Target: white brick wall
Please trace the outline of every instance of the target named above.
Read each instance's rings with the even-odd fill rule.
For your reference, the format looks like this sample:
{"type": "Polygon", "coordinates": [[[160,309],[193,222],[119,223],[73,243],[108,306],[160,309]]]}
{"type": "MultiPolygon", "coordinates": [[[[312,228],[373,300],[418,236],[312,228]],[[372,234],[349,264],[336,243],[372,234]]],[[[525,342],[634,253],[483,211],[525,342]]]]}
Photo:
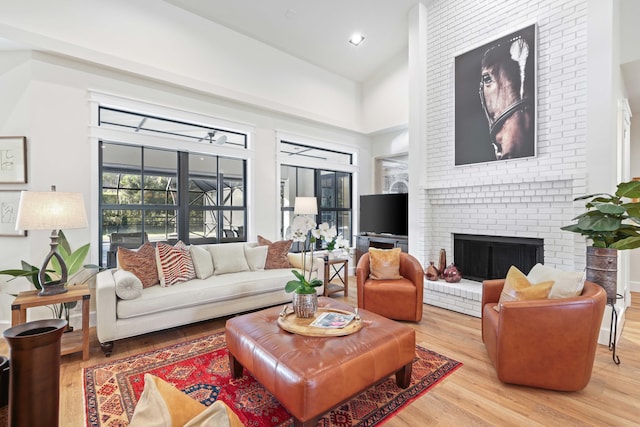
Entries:
{"type": "Polygon", "coordinates": [[[424,236],[420,243],[421,252],[415,255],[427,266],[429,261],[436,261],[440,248],[446,248],[449,263],[452,259],[452,233],[477,234],[543,238],[545,263],[568,270],[584,269],[584,241],[572,233],[560,231],[560,227],[569,223],[581,205],[573,202],[574,197],[584,194],[586,165],[586,40],[587,0],[535,0],[524,2],[516,0],[496,1],[441,0],[428,6],[427,56],[428,60],[426,157],[423,161],[426,169],[426,182],[421,183],[420,206],[424,236]],[[537,84],[537,157],[454,167],[454,91],[453,66],[455,56],[534,23],[537,23],[538,57],[537,84]]]}

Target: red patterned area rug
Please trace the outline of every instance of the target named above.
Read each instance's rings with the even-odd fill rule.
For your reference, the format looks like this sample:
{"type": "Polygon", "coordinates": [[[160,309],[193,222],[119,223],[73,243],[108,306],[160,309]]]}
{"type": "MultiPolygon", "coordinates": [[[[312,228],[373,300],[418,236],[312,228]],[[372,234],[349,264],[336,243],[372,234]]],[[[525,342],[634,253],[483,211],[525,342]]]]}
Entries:
{"type": "MultiPolygon", "coordinates": [[[[83,370],[86,425],[90,427],[106,426],[111,427],[122,427],[127,426],[144,387],[144,373],[151,373],[171,383],[196,400],[208,406],[220,398],[237,414],[244,425],[257,427],[266,426],[288,427],[294,425],[290,414],[245,369],[245,375],[239,379],[231,378],[224,332],[209,336],[123,359],[87,368],[83,370]]],[[[396,386],[394,375],[374,386],[328,413],[318,422],[318,426],[329,427],[374,426],[386,421],[401,409],[423,394],[462,365],[461,363],[416,345],[416,353],[410,386],[405,390],[396,386]]]]}

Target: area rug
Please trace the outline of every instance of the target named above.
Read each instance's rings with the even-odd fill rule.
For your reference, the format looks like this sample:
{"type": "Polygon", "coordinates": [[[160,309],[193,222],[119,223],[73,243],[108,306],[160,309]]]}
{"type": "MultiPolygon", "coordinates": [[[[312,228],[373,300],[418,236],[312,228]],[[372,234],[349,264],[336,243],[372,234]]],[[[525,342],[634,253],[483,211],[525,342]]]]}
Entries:
{"type": "MultiPolygon", "coordinates": [[[[228,364],[228,354],[223,332],[146,353],[83,369],[86,427],[122,427],[127,426],[144,387],[144,373],[151,373],[171,383],[196,400],[208,405],[220,399],[233,409],[245,426],[264,427],[271,426],[288,427],[293,425],[292,416],[245,370],[244,377],[237,379],[232,378],[228,364]]],[[[404,390],[397,386],[393,375],[328,413],[319,421],[318,426],[329,427],[372,426],[378,425],[390,418],[401,409],[423,394],[462,365],[461,363],[417,345],[410,386],[404,390]]]]}

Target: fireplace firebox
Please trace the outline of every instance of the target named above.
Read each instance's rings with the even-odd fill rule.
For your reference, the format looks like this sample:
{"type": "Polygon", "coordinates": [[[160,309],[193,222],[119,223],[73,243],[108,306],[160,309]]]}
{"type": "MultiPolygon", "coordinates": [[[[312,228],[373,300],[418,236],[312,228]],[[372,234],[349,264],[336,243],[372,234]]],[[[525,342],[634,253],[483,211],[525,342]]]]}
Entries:
{"type": "Polygon", "coordinates": [[[505,277],[509,268],[513,265],[526,274],[537,263],[544,263],[544,240],[535,238],[510,237],[481,235],[454,234],[454,262],[465,279],[480,281],[505,277]]]}

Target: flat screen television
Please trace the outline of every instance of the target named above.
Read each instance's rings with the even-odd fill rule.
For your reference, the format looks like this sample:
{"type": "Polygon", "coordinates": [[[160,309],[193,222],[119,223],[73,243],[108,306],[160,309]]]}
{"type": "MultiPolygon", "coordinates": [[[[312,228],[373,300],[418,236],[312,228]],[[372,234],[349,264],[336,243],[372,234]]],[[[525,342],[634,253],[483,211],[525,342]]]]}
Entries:
{"type": "Polygon", "coordinates": [[[393,193],[386,194],[360,195],[360,201],[359,224],[361,234],[388,234],[404,236],[408,235],[408,193],[393,193]]]}

